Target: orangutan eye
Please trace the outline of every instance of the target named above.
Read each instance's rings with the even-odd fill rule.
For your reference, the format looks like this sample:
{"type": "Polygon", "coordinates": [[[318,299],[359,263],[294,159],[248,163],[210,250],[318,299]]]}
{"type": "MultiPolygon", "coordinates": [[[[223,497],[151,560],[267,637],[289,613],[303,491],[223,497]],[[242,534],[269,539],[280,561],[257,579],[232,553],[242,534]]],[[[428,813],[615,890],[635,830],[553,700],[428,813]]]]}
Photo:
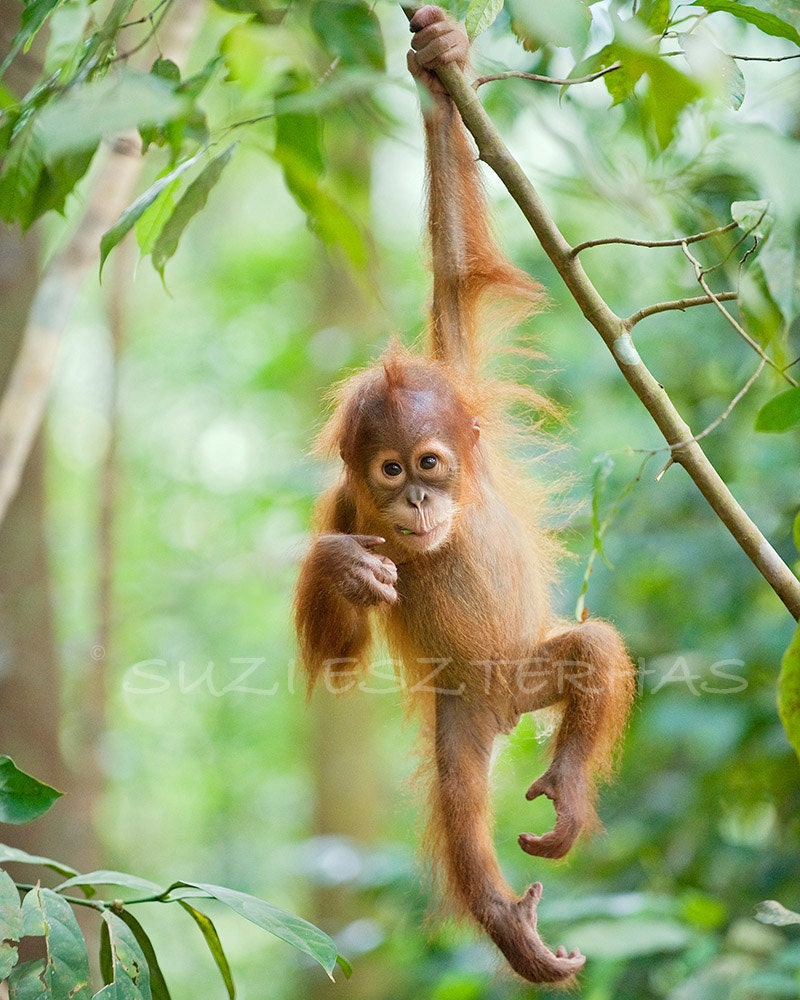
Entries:
{"type": "Polygon", "coordinates": [[[384,462],[382,469],[384,474],[388,477],[394,478],[402,474],[402,467],[399,463],[392,461],[384,462]]]}
{"type": "Polygon", "coordinates": [[[436,467],[438,463],[438,459],[433,455],[425,455],[420,460],[420,467],[425,470],[430,470],[436,467]]]}

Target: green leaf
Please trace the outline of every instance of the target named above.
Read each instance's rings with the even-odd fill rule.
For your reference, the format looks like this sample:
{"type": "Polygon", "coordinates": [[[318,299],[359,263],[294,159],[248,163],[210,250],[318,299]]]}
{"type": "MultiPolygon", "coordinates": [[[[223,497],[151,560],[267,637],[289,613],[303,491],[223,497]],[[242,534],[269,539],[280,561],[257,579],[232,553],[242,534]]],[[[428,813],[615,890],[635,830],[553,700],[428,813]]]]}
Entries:
{"type": "Polygon", "coordinates": [[[654,34],[659,36],[665,31],[670,19],[670,0],[643,0],[635,16],[654,34]]]}
{"type": "Polygon", "coordinates": [[[655,56],[647,60],[645,70],[650,80],[651,85],[646,96],[645,103],[653,121],[659,146],[664,149],[671,143],[680,116],[684,109],[701,95],[701,90],[695,82],[664,60],[655,56]]]}
{"type": "Polygon", "coordinates": [[[733,0],[697,0],[694,6],[701,7],[710,12],[726,12],[753,25],[765,34],[788,39],[800,47],[800,35],[794,27],[774,14],[759,9],[733,0]]]}
{"type": "Polygon", "coordinates": [[[94,1000],[151,1000],[150,971],[144,954],[132,931],[123,920],[111,911],[105,910],[103,916],[108,932],[112,969],[111,981],[95,995],[94,1000]]]}
{"type": "Polygon", "coordinates": [[[19,941],[23,935],[23,917],[19,892],[14,882],[7,872],[0,870],[0,940],[19,941]]]}
{"type": "Polygon", "coordinates": [[[677,39],[695,76],[701,81],[705,89],[711,96],[724,101],[737,111],[741,106],[745,96],[745,78],[736,61],[716,46],[707,35],[698,35],[691,33],[678,33],[677,39]]]}
{"type": "Polygon", "coordinates": [[[385,51],[379,22],[373,10],[360,0],[319,0],[312,8],[310,18],[312,28],[320,42],[328,52],[344,66],[368,66],[381,71],[385,70],[385,51]]]}
{"type": "MultiPolygon", "coordinates": [[[[12,944],[8,941],[0,941],[0,982],[4,982],[10,974],[12,970],[16,965],[18,960],[18,951],[16,945],[12,944]]],[[[2,925],[0,925],[0,930],[2,930],[2,925]]]]}
{"type": "Polygon", "coordinates": [[[198,177],[191,184],[178,202],[173,213],[167,221],[157,239],[152,252],[153,265],[163,278],[164,268],[167,262],[175,253],[182,235],[191,220],[205,206],[210,192],[217,183],[235,148],[233,144],[209,162],[198,177]]]}
{"type": "Polygon", "coordinates": [[[5,871],[0,871],[0,982],[6,979],[17,962],[18,954],[16,946],[13,942],[18,942],[23,936],[24,925],[19,892],[14,882],[5,871]]]}
{"type": "Polygon", "coordinates": [[[63,213],[67,197],[74,191],[76,185],[86,173],[90,166],[96,151],[96,146],[66,154],[54,164],[46,166],[41,175],[34,199],[32,216],[34,220],[52,210],[63,213]]]}
{"type": "Polygon", "coordinates": [[[317,927],[301,918],[278,908],[254,896],[218,885],[186,882],[178,884],[199,889],[226,905],[241,916],[313,958],[323,967],[331,979],[337,960],[337,949],[332,939],[317,927]]]}
{"type": "Polygon", "coordinates": [[[90,14],[88,0],[65,0],[53,13],[48,24],[49,34],[44,63],[44,74],[49,75],[62,68],[61,82],[71,76],[82,50],[84,32],[88,23],[90,14]]]}
{"type": "Polygon", "coordinates": [[[179,904],[193,919],[199,928],[223,979],[230,1000],[234,1000],[235,994],[235,988],[230,968],[219,937],[215,927],[209,917],[185,901],[178,899],[179,904]]]}
{"type": "Polygon", "coordinates": [[[800,553],[800,513],[799,511],[795,518],[793,526],[793,540],[796,548],[800,553]]]}
{"type": "Polygon", "coordinates": [[[477,37],[491,26],[504,6],[504,0],[470,0],[465,19],[465,28],[471,41],[477,37]]]}
{"type": "Polygon", "coordinates": [[[103,921],[100,928],[99,964],[102,981],[104,985],[108,985],[113,981],[114,971],[109,928],[107,922],[103,921]]]}
{"type": "Polygon", "coordinates": [[[287,188],[308,217],[311,227],[326,244],[341,247],[353,266],[360,269],[369,257],[363,235],[346,210],[320,183],[324,167],[322,151],[322,118],[313,112],[293,112],[277,113],[275,158],[282,166],[287,188]]]}
{"type": "Polygon", "coordinates": [[[512,19],[512,28],[527,50],[534,50],[545,44],[561,47],[583,48],[588,40],[591,23],[591,14],[584,0],[561,0],[557,3],[553,3],[548,0],[507,0],[507,7],[512,19]]]}
{"type": "Polygon", "coordinates": [[[0,843],[0,864],[9,862],[38,865],[49,868],[62,875],[73,876],[77,874],[75,869],[61,862],[42,856],[29,854],[19,849],[0,843]]]}
{"type": "Polygon", "coordinates": [[[40,137],[45,162],[51,166],[68,153],[95,146],[105,136],[144,126],[165,124],[189,113],[191,109],[191,100],[176,92],[171,84],[152,75],[124,70],[94,81],[84,86],[70,89],[44,106],[38,114],[40,137]]]}
{"type": "Polygon", "coordinates": [[[11,973],[8,980],[9,1000],[53,1000],[52,995],[42,981],[42,976],[44,969],[44,960],[38,959],[16,966],[11,973]]]}
{"type": "Polygon", "coordinates": [[[762,239],[768,236],[774,224],[774,217],[768,213],[769,203],[766,199],[756,201],[739,201],[731,203],[731,217],[743,231],[756,236],[762,239]]]}
{"type": "Polygon", "coordinates": [[[39,781],[17,768],[10,756],[1,755],[0,760],[0,822],[19,824],[29,822],[46,812],[63,793],[39,781]]]}
{"type": "Polygon", "coordinates": [[[289,4],[289,0],[214,0],[217,6],[225,10],[236,13],[253,14],[259,22],[273,25],[280,24],[287,11],[289,4]]]}
{"type": "Polygon", "coordinates": [[[780,393],[767,402],[758,412],[755,423],[755,430],[760,432],[779,433],[792,429],[800,424],[800,387],[794,387],[780,393]]]}
{"type": "Polygon", "coordinates": [[[777,340],[785,328],[784,318],[770,291],[764,270],[759,261],[750,259],[746,270],[741,275],[739,286],[738,304],[741,318],[746,329],[763,347],[777,340]]]}
{"type": "Polygon", "coordinates": [[[100,273],[101,277],[104,264],[111,250],[118,245],[131,229],[162,193],[167,188],[198,161],[206,151],[202,150],[176,167],[164,176],[158,179],[125,210],[115,224],[103,234],[101,240],[100,273]]]}
{"type": "Polygon", "coordinates": [[[150,984],[152,1000],[171,1000],[169,991],[152,944],[143,927],[129,911],[123,908],[116,914],[128,927],[134,936],[146,960],[150,975],[150,984]]]}
{"type": "Polygon", "coordinates": [[[23,228],[27,228],[33,220],[35,194],[44,165],[44,148],[38,116],[33,114],[14,135],[0,171],[0,219],[8,223],[19,221],[23,228]]]}
{"type": "Polygon", "coordinates": [[[181,74],[178,65],[173,61],[167,58],[159,57],[155,61],[151,67],[150,73],[156,77],[175,84],[179,84],[181,80],[181,74]]]}
{"type": "Polygon", "coordinates": [[[33,897],[32,906],[39,910],[45,933],[46,957],[43,980],[53,998],[69,998],[73,1000],[90,1000],[92,992],[89,986],[89,962],[84,939],[71,907],[64,899],[51,890],[36,887],[25,898],[33,897]]]}
{"type": "Polygon", "coordinates": [[[78,874],[55,887],[55,892],[62,892],[68,888],[76,886],[83,887],[87,886],[108,885],[130,889],[138,893],[145,893],[149,895],[158,895],[165,891],[162,887],[138,876],[112,870],[99,870],[85,874],[78,874]]]}
{"type": "Polygon", "coordinates": [[[141,255],[145,256],[151,253],[154,245],[167,220],[175,210],[175,196],[180,185],[179,180],[174,180],[159,194],[153,203],[145,211],[135,225],[137,242],[141,255]]]}
{"type": "Polygon", "coordinates": [[[755,919],[762,923],[771,925],[782,926],[787,926],[793,924],[800,924],[800,914],[787,909],[781,904],[774,900],[766,900],[757,904],[755,915],[755,919]]]}
{"type": "Polygon", "coordinates": [[[792,639],[783,657],[777,687],[778,713],[789,740],[797,754],[800,758],[800,624],[795,631],[792,639]]]}
{"type": "Polygon", "coordinates": [[[32,0],[26,3],[22,12],[20,29],[12,40],[8,54],[0,67],[0,78],[4,73],[18,53],[24,48],[30,45],[34,37],[46,19],[55,9],[62,0],[32,0]]]}

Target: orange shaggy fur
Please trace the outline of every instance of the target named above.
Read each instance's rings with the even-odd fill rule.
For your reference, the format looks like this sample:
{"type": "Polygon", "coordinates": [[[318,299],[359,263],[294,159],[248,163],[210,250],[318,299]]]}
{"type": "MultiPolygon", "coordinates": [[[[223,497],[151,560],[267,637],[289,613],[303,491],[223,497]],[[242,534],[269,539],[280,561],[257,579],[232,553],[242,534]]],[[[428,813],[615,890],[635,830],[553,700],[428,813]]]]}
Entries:
{"type": "Polygon", "coordinates": [[[620,637],[610,624],[596,620],[573,626],[553,620],[548,597],[556,545],[540,525],[541,510],[521,502],[527,486],[504,456],[503,442],[512,432],[503,412],[507,403],[528,392],[482,377],[478,355],[479,314],[487,301],[512,300],[519,315],[542,301],[538,286],[502,256],[490,229],[474,157],[453,105],[431,83],[428,71],[457,50],[456,62],[464,56],[456,30],[436,8],[425,7],[416,15],[418,62],[410,65],[434,93],[426,118],[429,177],[429,226],[434,275],[430,359],[393,345],[374,366],[346,381],[338,392],[337,408],[319,439],[321,449],[342,456],[341,480],[319,500],[313,543],[302,567],[296,598],[296,620],[301,656],[311,689],[322,676],[335,686],[339,675],[367,667],[372,631],[379,627],[403,667],[408,687],[423,711],[430,775],[430,819],[426,845],[443,875],[448,897],[480,924],[520,975],[532,982],[568,982],[585,961],[579,953],[548,949],[536,931],[536,907],[542,888],[537,882],[520,898],[507,886],[494,853],[489,792],[490,759],[495,736],[511,731],[523,713],[549,706],[561,711],[549,768],[528,790],[528,799],[543,794],[554,800],[557,818],[554,830],[540,837],[522,833],[519,845],[530,855],[562,857],[580,834],[596,826],[594,780],[609,776],[614,748],[624,728],[633,692],[633,670],[620,637]],[[426,547],[427,527],[447,523],[445,537],[426,547]]]}

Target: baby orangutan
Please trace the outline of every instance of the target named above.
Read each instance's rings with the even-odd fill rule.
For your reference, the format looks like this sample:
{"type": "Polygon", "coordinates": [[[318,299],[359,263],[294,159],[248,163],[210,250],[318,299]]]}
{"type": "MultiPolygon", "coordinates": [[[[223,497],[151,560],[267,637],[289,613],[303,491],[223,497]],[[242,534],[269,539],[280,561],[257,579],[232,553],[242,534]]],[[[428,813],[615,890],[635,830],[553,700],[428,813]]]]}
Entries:
{"type": "Polygon", "coordinates": [[[295,605],[301,657],[310,687],[324,674],[330,684],[367,665],[372,629],[380,628],[403,667],[407,685],[421,704],[431,766],[431,812],[427,845],[444,877],[448,895],[483,927],[519,975],[532,982],[569,981],[586,961],[578,951],[549,950],[535,929],[542,886],[537,881],[519,899],[502,876],[492,844],[489,793],[490,760],[495,736],[512,731],[522,714],[551,706],[561,710],[550,766],[526,791],[529,801],[544,794],[555,803],[555,829],[542,835],[521,833],[518,844],[531,856],[562,858],[582,832],[595,826],[594,782],[609,773],[613,749],[625,726],[633,690],[633,669],[618,633],[602,620],[570,625],[554,621],[548,606],[552,544],[536,521],[537,511],[518,503],[525,484],[498,452],[504,426],[497,399],[519,398],[520,394],[484,377],[478,368],[478,307],[489,299],[522,302],[529,313],[540,298],[538,286],[503,257],[491,232],[475,159],[458,114],[434,70],[449,63],[465,67],[469,48],[465,34],[436,7],[426,6],[414,13],[409,68],[423,87],[429,184],[429,227],[434,279],[430,358],[392,346],[376,365],[350,378],[340,389],[338,407],[323,432],[321,446],[342,456],[341,480],[319,500],[316,534],[301,570],[295,605]]]}

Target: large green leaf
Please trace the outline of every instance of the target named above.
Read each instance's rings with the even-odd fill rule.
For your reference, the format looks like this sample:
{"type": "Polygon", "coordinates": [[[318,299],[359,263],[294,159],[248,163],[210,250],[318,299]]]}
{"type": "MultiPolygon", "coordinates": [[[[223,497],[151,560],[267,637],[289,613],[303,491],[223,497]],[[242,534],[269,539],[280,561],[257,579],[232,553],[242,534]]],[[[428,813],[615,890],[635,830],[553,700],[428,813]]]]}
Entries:
{"type": "Polygon", "coordinates": [[[111,250],[116,247],[164,190],[171,185],[197,162],[206,151],[202,150],[177,166],[167,174],[159,178],[128,207],[113,226],[103,234],[101,241],[100,274],[102,275],[103,266],[111,250]]]}
{"type": "MultiPolygon", "coordinates": [[[[362,233],[347,211],[321,183],[324,164],[322,149],[322,119],[317,113],[292,111],[277,113],[276,118],[276,131],[275,158],[282,166],[286,185],[298,204],[307,215],[312,228],[327,245],[340,246],[355,268],[363,267],[368,257],[366,244],[362,233]]],[[[284,107],[283,99],[277,106],[284,107]]]]}
{"type": "Polygon", "coordinates": [[[179,899],[179,904],[194,920],[200,930],[223,979],[230,1000],[234,1000],[235,990],[231,971],[218,934],[212,921],[208,916],[189,904],[185,900],[179,899]]]}
{"type": "Polygon", "coordinates": [[[361,0],[319,0],[312,8],[310,19],[312,28],[325,49],[344,66],[354,66],[365,65],[381,71],[385,69],[385,51],[379,22],[373,10],[361,0]]]}
{"type": "Polygon", "coordinates": [[[0,870],[0,941],[6,940],[19,941],[23,934],[23,917],[21,909],[19,890],[7,872],[0,870]]]}
{"type": "Polygon", "coordinates": [[[108,885],[130,889],[138,893],[144,893],[148,895],[158,895],[166,891],[160,886],[141,877],[113,870],[98,870],[93,872],[84,874],[77,874],[56,887],[55,891],[62,892],[66,889],[75,886],[85,887],[89,886],[108,885]]]}
{"type": "Polygon", "coordinates": [[[37,911],[44,929],[46,956],[43,979],[53,998],[68,998],[72,1000],[90,1000],[92,992],[89,986],[89,961],[82,933],[69,903],[52,890],[36,887],[27,894],[26,901],[33,912],[37,911]]]}
{"type": "Polygon", "coordinates": [[[780,393],[767,402],[759,411],[756,417],[755,427],[756,431],[777,433],[787,431],[800,425],[800,387],[793,387],[780,393]]]}
{"type": "Polygon", "coordinates": [[[651,84],[646,97],[645,103],[653,122],[658,142],[662,149],[666,148],[672,140],[681,114],[687,106],[701,96],[702,91],[695,81],[691,79],[664,59],[656,56],[647,59],[645,69],[651,84]]]}
{"type": "Polygon", "coordinates": [[[470,39],[473,40],[490,27],[504,6],[504,0],[470,0],[465,19],[465,27],[470,39]]]}
{"type": "Polygon", "coordinates": [[[591,14],[584,0],[559,0],[558,4],[546,0],[507,0],[506,6],[511,16],[513,30],[526,49],[533,50],[547,44],[559,47],[570,47],[582,50],[588,40],[591,23],[591,14]]]}
{"type": "Polygon", "coordinates": [[[305,920],[251,895],[225,887],[212,884],[183,882],[177,885],[198,889],[221,902],[246,919],[315,959],[333,980],[333,971],[337,963],[337,948],[332,939],[317,927],[305,920]]]}
{"type": "Polygon", "coordinates": [[[180,180],[173,180],[168,186],[161,191],[153,202],[144,212],[135,225],[136,237],[140,252],[143,256],[150,254],[164,226],[173,213],[175,208],[177,194],[180,184],[180,180]]]}
{"type": "Polygon", "coordinates": [[[23,48],[29,45],[47,18],[57,7],[62,0],[30,0],[24,7],[21,18],[20,29],[14,37],[7,55],[0,68],[1,77],[12,61],[23,48]]]}
{"type": "Polygon", "coordinates": [[[204,208],[211,190],[217,183],[235,148],[234,143],[209,162],[200,174],[191,184],[178,202],[173,213],[166,222],[153,247],[152,254],[153,265],[163,277],[164,268],[169,259],[174,255],[184,231],[194,216],[204,208]]]}
{"type": "Polygon", "coordinates": [[[736,201],[731,204],[731,217],[743,231],[763,239],[767,237],[772,229],[775,221],[774,216],[769,213],[769,201],[763,200],[736,201]]]}
{"type": "Polygon", "coordinates": [[[149,937],[140,923],[127,909],[121,908],[117,915],[125,923],[132,933],[144,956],[149,970],[151,995],[154,1000],[171,1000],[170,994],[153,946],[149,937]]]}
{"type": "Polygon", "coordinates": [[[713,44],[707,35],[697,35],[690,32],[677,33],[677,40],[686,57],[694,76],[699,79],[710,96],[726,102],[735,110],[740,109],[745,97],[745,78],[736,60],[713,44]]]}
{"type": "Polygon", "coordinates": [[[693,6],[699,6],[710,12],[726,12],[753,25],[765,34],[788,39],[800,47],[800,35],[794,26],[776,15],[733,0],[698,0],[693,6]]]}
{"type": "Polygon", "coordinates": [[[636,17],[644,23],[651,33],[661,35],[667,27],[670,17],[670,0],[642,0],[636,13],[636,17]]]}
{"type": "Polygon", "coordinates": [[[12,971],[8,980],[9,1000],[53,1000],[52,996],[42,980],[42,975],[44,968],[44,960],[38,959],[16,966],[12,971]]]}
{"type": "Polygon", "coordinates": [[[124,70],[109,75],[81,87],[72,88],[45,105],[39,113],[39,136],[45,161],[52,166],[68,153],[93,147],[105,136],[148,125],[162,125],[191,112],[191,102],[168,82],[152,75],[124,70]]]}
{"type": "Polygon", "coordinates": [[[763,346],[778,341],[785,328],[784,318],[770,291],[764,270],[759,261],[755,260],[750,264],[740,277],[738,303],[741,319],[747,331],[763,346]]]}
{"type": "Polygon", "coordinates": [[[783,657],[777,688],[778,709],[781,720],[789,740],[800,758],[800,626],[798,626],[783,657]]]}
{"type": "Polygon", "coordinates": [[[28,118],[20,128],[16,130],[0,171],[0,219],[8,223],[19,221],[25,229],[33,221],[35,194],[44,165],[44,146],[38,116],[34,114],[28,118]]]}
{"type": "Polygon", "coordinates": [[[48,25],[48,39],[43,71],[47,75],[62,69],[61,81],[70,77],[83,47],[83,36],[90,17],[88,0],[66,0],[53,12],[48,25]]]}
{"type": "Polygon", "coordinates": [[[62,793],[18,769],[10,757],[3,755],[0,758],[0,822],[19,824],[28,822],[40,816],[49,809],[62,793]]]}
{"type": "Polygon", "coordinates": [[[61,862],[42,856],[29,854],[19,849],[0,843],[0,864],[10,862],[26,864],[39,865],[46,867],[63,875],[73,876],[78,873],[71,867],[61,862]]]}
{"type": "Polygon", "coordinates": [[[152,996],[149,967],[144,954],[133,932],[122,919],[107,909],[102,915],[107,929],[110,964],[110,982],[95,994],[94,1000],[151,1000],[152,996]]]}
{"type": "Polygon", "coordinates": [[[17,961],[18,953],[14,942],[18,942],[23,937],[23,916],[21,908],[19,891],[10,876],[4,871],[0,871],[0,983],[8,976],[17,961]]]}

